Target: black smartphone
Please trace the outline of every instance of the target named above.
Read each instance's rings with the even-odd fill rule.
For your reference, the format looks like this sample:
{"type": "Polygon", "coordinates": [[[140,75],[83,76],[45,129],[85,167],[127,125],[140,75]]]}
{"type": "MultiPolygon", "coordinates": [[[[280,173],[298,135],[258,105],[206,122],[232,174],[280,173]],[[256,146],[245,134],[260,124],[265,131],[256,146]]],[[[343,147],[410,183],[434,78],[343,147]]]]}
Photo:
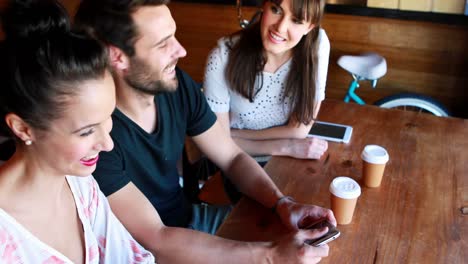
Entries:
{"type": "Polygon", "coordinates": [[[308,244],[312,246],[318,247],[328,243],[329,242],[334,240],[340,236],[340,231],[326,220],[322,220],[309,226],[304,229],[320,229],[323,227],[327,226],[328,228],[328,232],[324,235],[318,238],[305,240],[304,243],[308,244]]]}

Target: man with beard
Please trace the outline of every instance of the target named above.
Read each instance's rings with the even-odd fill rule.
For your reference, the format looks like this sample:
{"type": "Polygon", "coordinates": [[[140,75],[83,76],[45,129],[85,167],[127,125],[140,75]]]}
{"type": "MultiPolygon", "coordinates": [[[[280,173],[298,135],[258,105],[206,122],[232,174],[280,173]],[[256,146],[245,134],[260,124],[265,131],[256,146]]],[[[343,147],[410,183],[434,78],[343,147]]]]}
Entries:
{"type": "Polygon", "coordinates": [[[248,155],[241,150],[216,120],[197,84],[185,73],[176,67],[178,59],[186,56],[186,51],[175,38],[176,25],[167,6],[168,0],[139,1],[135,0],[84,0],[81,5],[75,20],[78,26],[91,32],[108,46],[110,62],[116,86],[117,106],[112,117],[114,124],[111,134],[116,147],[110,152],[101,154],[94,175],[103,191],[108,197],[113,212],[137,240],[156,255],[158,262],[180,263],[246,263],[271,261],[269,263],[314,263],[328,255],[328,246],[314,247],[304,244],[304,240],[318,237],[324,234],[327,228],[319,230],[297,230],[302,226],[319,219],[327,219],[336,226],[336,221],[331,211],[317,206],[301,204],[282,194],[261,167],[248,155]],[[175,164],[181,155],[186,135],[190,136],[205,155],[221,168],[241,192],[276,212],[284,224],[292,229],[291,233],[277,242],[267,243],[249,243],[226,240],[189,229],[214,232],[215,226],[222,215],[209,207],[190,204],[185,197],[178,182],[179,178],[175,164]]]}

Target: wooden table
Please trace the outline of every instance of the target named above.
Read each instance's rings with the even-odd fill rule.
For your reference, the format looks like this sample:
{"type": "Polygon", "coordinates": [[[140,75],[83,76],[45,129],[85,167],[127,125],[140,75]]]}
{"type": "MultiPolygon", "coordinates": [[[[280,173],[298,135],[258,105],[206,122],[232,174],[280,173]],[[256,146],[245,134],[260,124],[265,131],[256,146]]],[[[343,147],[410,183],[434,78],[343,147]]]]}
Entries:
{"type": "MultiPolygon", "coordinates": [[[[274,181],[284,194],[293,196],[299,201],[330,208],[328,187],[333,178],[344,175],[351,177],[361,183],[362,162],[359,155],[366,144],[377,144],[386,148],[390,156],[381,186],[373,189],[362,187],[362,194],[359,198],[352,223],[348,225],[339,225],[341,237],[330,243],[330,256],[321,261],[324,263],[468,263],[468,215],[462,214],[461,207],[468,207],[468,120],[449,118],[442,118],[420,113],[383,109],[372,106],[361,106],[335,101],[324,101],[318,120],[352,125],[354,129],[350,144],[329,143],[328,155],[317,161],[296,159],[284,157],[273,157],[265,168],[274,181]]],[[[243,198],[219,230],[218,235],[227,238],[249,241],[261,241],[274,239],[285,233],[284,227],[279,223],[279,219],[265,208],[247,198],[243,198]]]]}

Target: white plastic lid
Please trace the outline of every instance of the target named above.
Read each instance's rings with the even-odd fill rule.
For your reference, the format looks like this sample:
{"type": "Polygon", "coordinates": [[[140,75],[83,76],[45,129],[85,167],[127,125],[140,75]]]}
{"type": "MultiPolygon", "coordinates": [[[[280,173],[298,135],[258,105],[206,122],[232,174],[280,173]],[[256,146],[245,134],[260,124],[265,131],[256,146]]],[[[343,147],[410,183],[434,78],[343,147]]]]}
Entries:
{"type": "Polygon", "coordinates": [[[389,161],[389,156],[387,152],[383,147],[376,145],[368,145],[364,147],[364,148],[361,155],[361,158],[367,162],[375,164],[384,164],[389,161]]]}
{"type": "Polygon", "coordinates": [[[351,178],[342,176],[339,176],[334,179],[331,183],[329,189],[331,193],[340,198],[347,199],[353,199],[359,197],[361,193],[361,189],[359,185],[356,181],[351,178]]]}

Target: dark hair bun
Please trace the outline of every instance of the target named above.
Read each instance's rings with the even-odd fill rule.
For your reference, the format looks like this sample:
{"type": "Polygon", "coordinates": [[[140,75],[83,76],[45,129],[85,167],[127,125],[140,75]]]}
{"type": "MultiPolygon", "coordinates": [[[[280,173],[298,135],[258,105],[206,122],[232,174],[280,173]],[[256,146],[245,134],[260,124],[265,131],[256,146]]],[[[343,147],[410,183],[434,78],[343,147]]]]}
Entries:
{"type": "Polygon", "coordinates": [[[47,131],[50,127],[50,123],[62,116],[69,103],[65,98],[76,95],[80,90],[78,84],[84,81],[102,78],[106,72],[108,59],[105,47],[100,42],[88,35],[72,31],[70,25],[70,19],[66,11],[57,1],[49,0],[12,0],[2,17],[2,20],[6,35],[4,41],[0,42],[0,134],[13,133],[5,121],[5,116],[10,113],[14,113],[21,118],[33,128],[47,131]]]}
{"type": "Polygon", "coordinates": [[[51,0],[14,0],[6,10],[2,17],[2,22],[6,35],[6,39],[25,38],[31,38],[40,37],[58,32],[66,32],[70,31],[70,23],[65,9],[55,1],[51,0]],[[58,8],[50,8],[51,5],[56,5],[58,8]]]}

